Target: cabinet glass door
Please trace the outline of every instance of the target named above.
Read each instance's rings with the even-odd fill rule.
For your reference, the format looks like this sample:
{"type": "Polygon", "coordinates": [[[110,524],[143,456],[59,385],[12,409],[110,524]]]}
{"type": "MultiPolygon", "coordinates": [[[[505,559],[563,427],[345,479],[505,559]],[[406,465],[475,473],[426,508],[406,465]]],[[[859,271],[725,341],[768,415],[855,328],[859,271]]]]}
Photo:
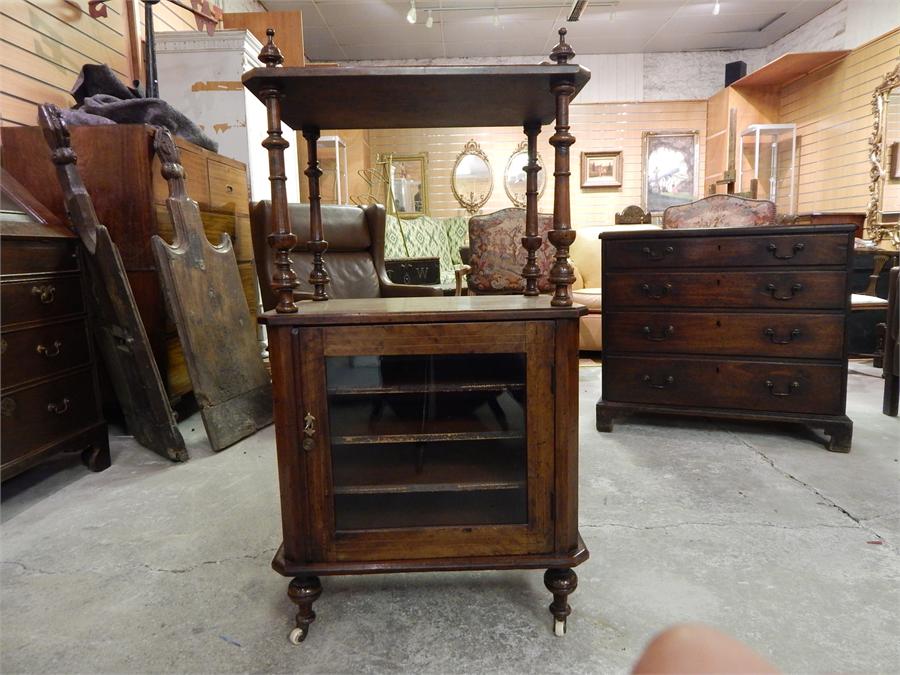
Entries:
{"type": "Polygon", "coordinates": [[[500,334],[506,324],[449,324],[424,341],[410,326],[369,326],[364,339],[372,348],[358,347],[359,327],[322,329],[323,382],[319,394],[325,403],[321,461],[321,473],[330,477],[330,489],[320,497],[334,527],[323,547],[337,557],[365,559],[365,542],[394,541],[405,557],[426,556],[459,548],[459,555],[478,550],[513,553],[549,546],[548,530],[552,467],[553,429],[540,424],[535,405],[551,401],[549,368],[542,363],[538,353],[553,349],[552,331],[540,322],[509,324],[506,335],[500,334]]]}

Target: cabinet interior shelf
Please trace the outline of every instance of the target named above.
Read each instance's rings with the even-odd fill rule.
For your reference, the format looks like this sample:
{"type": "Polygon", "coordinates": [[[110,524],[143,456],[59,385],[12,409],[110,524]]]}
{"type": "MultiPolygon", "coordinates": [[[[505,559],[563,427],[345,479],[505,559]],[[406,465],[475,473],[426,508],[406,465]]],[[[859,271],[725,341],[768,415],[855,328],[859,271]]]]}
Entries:
{"type": "Polygon", "coordinates": [[[335,495],[396,494],[438,492],[465,492],[511,490],[526,489],[526,480],[514,480],[512,481],[459,482],[447,483],[421,483],[386,485],[379,484],[335,486],[334,491],[335,495]]]}
{"type": "Polygon", "coordinates": [[[331,396],[368,396],[390,394],[445,393],[468,392],[488,392],[521,391],[525,389],[525,384],[521,382],[497,382],[444,382],[397,384],[393,385],[353,386],[339,386],[328,388],[327,393],[331,396]]]}
{"type": "Polygon", "coordinates": [[[390,444],[399,443],[425,443],[449,441],[476,441],[525,439],[525,434],[521,431],[474,431],[419,433],[364,435],[339,435],[330,437],[332,445],[390,444]]]}

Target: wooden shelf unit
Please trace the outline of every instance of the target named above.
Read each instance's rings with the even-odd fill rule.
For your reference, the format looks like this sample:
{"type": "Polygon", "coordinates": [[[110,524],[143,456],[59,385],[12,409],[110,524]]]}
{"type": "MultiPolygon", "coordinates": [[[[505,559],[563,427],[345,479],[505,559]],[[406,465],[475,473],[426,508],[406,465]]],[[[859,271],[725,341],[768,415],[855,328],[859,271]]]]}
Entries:
{"type": "Polygon", "coordinates": [[[273,203],[270,241],[277,261],[272,285],[279,305],[259,319],[267,326],[272,368],[284,543],[272,563],[277,572],[293,577],[287,593],[298,609],[291,642],[303,641],[315,616],[312,606],[323,590],[317,575],[547,567],[543,582],[551,593],[555,633],[562,636],[571,610],[566,600],[578,584],[573,568],[589,557],[578,531],[577,499],[578,321],[587,309],[572,305],[570,288],[575,276],[567,257],[572,240],[569,198],[569,103],[589,79],[589,71],[567,62],[574,54],[560,29],[560,42],[550,55],[556,65],[401,68],[277,68],[283,59],[271,38],[259,56],[268,67],[246,72],[242,81],[269,109],[270,129],[264,144],[269,150],[273,203]],[[316,145],[322,129],[522,125],[528,140],[524,296],[435,297],[328,301],[324,256],[327,246],[323,224],[316,145]],[[303,130],[309,161],[311,283],[316,302],[294,305],[295,277],[288,254],[293,243],[283,182],[285,162],[280,122],[303,130]],[[542,242],[537,225],[537,137],[543,125],[555,122],[555,225],[547,236],[556,249],[552,297],[538,296],[536,253],[542,242]]]}

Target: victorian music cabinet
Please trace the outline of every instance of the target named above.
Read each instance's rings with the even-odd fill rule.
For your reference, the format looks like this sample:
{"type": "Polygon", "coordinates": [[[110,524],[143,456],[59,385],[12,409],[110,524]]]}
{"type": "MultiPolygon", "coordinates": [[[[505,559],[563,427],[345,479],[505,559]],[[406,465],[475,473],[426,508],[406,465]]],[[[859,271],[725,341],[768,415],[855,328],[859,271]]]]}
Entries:
{"type": "Polygon", "coordinates": [[[562,635],[570,609],[566,600],[578,582],[572,568],[589,557],[577,530],[577,371],[578,319],[586,310],[571,303],[570,286],[575,277],[567,256],[575,234],[569,224],[569,151],[568,102],[589,79],[588,70],[566,63],[573,53],[564,40],[564,28],[550,64],[534,66],[393,68],[275,68],[282,60],[270,33],[260,57],[267,67],[245,73],[244,84],[267,104],[273,205],[270,241],[277,254],[272,286],[280,302],[260,319],[268,328],[274,388],[276,432],[284,541],[272,566],[291,578],[288,595],[299,606],[291,641],[303,641],[315,616],[311,606],[322,592],[319,575],[450,570],[544,568],[556,633],[562,635]],[[524,296],[397,298],[328,301],[324,234],[319,199],[316,143],[320,129],[472,126],[524,126],[529,148],[524,296]],[[309,153],[311,283],[316,302],[294,304],[295,277],[289,253],[296,244],[288,219],[280,119],[303,131],[309,153]],[[556,120],[554,229],[547,235],[556,248],[556,262],[550,274],[554,296],[538,296],[536,253],[542,242],[537,225],[537,137],[542,126],[556,120]]]}

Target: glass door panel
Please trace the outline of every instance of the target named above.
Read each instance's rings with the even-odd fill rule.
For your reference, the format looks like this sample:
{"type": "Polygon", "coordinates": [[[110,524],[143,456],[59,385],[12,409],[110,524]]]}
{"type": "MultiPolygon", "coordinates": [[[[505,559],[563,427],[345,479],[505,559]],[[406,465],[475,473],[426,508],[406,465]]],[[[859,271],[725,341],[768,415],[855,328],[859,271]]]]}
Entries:
{"type": "Polygon", "coordinates": [[[526,524],[529,520],[527,495],[526,356],[523,352],[480,354],[372,355],[326,357],[326,386],[328,401],[335,525],[337,531],[464,525],[526,524]]]}

